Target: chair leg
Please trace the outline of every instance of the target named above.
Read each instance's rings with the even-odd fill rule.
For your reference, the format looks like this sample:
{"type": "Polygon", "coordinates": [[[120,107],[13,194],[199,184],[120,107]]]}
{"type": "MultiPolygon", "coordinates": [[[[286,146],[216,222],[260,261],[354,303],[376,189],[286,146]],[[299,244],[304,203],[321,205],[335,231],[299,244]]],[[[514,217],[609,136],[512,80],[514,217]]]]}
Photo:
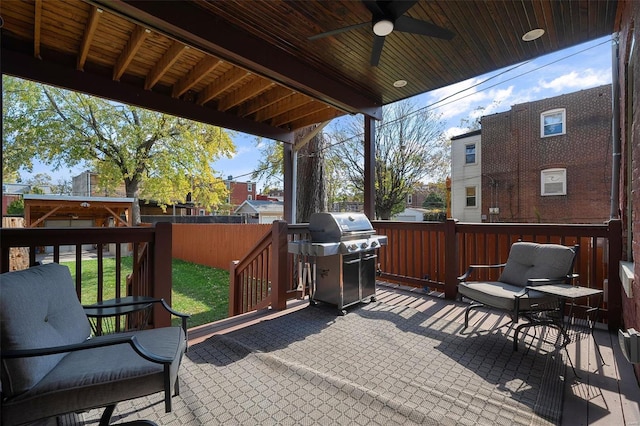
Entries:
{"type": "Polygon", "coordinates": [[[104,411],[101,417],[99,424],[99,426],[109,426],[110,422],[116,406],[116,404],[112,404],[108,406],[107,406],[104,411]]]}
{"type": "Polygon", "coordinates": [[[469,311],[472,309],[484,306],[483,304],[479,303],[471,303],[465,310],[464,328],[463,330],[467,328],[468,327],[469,317],[469,311]]]}

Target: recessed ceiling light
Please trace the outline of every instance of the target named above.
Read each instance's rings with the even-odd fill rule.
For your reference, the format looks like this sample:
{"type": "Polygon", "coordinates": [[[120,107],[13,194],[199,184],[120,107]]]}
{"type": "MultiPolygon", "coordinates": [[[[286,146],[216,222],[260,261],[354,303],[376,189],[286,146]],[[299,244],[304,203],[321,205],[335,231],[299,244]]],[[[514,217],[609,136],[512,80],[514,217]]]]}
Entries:
{"type": "Polygon", "coordinates": [[[398,80],[393,83],[393,85],[394,87],[399,88],[403,87],[407,85],[407,81],[405,80],[398,80]]]}
{"type": "Polygon", "coordinates": [[[522,36],[522,40],[527,41],[527,42],[535,40],[541,37],[546,32],[542,29],[538,28],[539,29],[533,29],[529,31],[522,36]]]}

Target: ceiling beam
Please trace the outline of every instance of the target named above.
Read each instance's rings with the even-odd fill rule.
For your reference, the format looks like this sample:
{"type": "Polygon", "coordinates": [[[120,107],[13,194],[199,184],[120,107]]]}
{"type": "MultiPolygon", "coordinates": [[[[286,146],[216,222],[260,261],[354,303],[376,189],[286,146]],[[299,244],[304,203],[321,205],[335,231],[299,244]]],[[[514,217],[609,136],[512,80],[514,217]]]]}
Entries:
{"type": "Polygon", "coordinates": [[[209,73],[223,62],[219,59],[211,56],[207,56],[197,63],[193,69],[173,86],[172,95],[173,98],[178,98],[188,90],[202,80],[209,73]]]}
{"type": "Polygon", "coordinates": [[[182,43],[174,41],[168,50],[164,54],[161,59],[157,62],[147,75],[144,86],[145,90],[150,90],[180,57],[180,55],[189,48],[182,43]]]}
{"type": "Polygon", "coordinates": [[[40,51],[41,43],[41,34],[42,12],[42,0],[36,0],[34,6],[34,57],[41,59],[40,51]]]}
{"type": "Polygon", "coordinates": [[[259,77],[253,81],[248,83],[236,90],[223,97],[218,103],[218,109],[222,111],[226,111],[242,103],[251,98],[259,95],[275,85],[273,81],[259,77]]]}
{"type": "Polygon", "coordinates": [[[259,111],[255,115],[255,120],[262,122],[274,117],[282,111],[289,111],[312,101],[312,99],[299,93],[297,93],[276,102],[270,106],[259,111]]]}
{"type": "Polygon", "coordinates": [[[243,69],[234,67],[228,71],[211,83],[202,91],[198,95],[196,103],[199,105],[203,105],[213,99],[239,82],[250,74],[249,72],[243,69]]]}
{"type": "Polygon", "coordinates": [[[292,110],[274,117],[271,121],[271,125],[278,127],[318,112],[327,109],[331,109],[329,106],[320,102],[314,101],[292,110]]]}
{"type": "MultiPolygon", "coordinates": [[[[69,67],[55,63],[42,61],[29,54],[21,53],[10,48],[3,39],[0,60],[2,64],[2,73],[85,93],[107,99],[117,99],[121,102],[136,106],[214,125],[288,143],[293,143],[294,135],[291,131],[246,119],[188,102],[174,99],[163,94],[152,91],[144,90],[144,88],[112,80],[109,75],[102,75],[95,73],[87,73],[75,70],[74,66],[69,67]]],[[[75,57],[71,62],[75,65],[75,57]]]]}
{"type": "Polygon", "coordinates": [[[277,102],[282,99],[295,93],[288,89],[281,86],[275,86],[264,95],[258,98],[246,102],[239,106],[237,113],[239,116],[246,117],[277,102]]]}
{"type": "Polygon", "coordinates": [[[312,114],[311,114],[297,120],[292,121],[289,125],[293,128],[302,128],[325,121],[329,121],[340,116],[342,116],[334,109],[325,109],[312,114]]]}
{"type": "Polygon", "coordinates": [[[104,8],[113,10],[175,39],[179,39],[188,44],[270,79],[284,86],[308,95],[349,113],[362,113],[378,120],[382,119],[382,100],[369,98],[356,89],[343,82],[329,77],[313,67],[263,40],[237,28],[207,12],[190,2],[181,2],[179,6],[180,13],[176,13],[176,2],[164,1],[118,0],[88,0],[104,8]]]}
{"type": "Polygon", "coordinates": [[[150,30],[140,26],[136,26],[129,39],[125,47],[118,58],[114,66],[113,73],[113,80],[119,81],[120,77],[121,77],[139,49],[147,36],[151,32],[150,30]]]}
{"type": "Polygon", "coordinates": [[[92,5],[81,43],[77,61],[76,69],[82,71],[92,42],[97,28],[99,20],[102,15],[102,9],[92,5]]]}

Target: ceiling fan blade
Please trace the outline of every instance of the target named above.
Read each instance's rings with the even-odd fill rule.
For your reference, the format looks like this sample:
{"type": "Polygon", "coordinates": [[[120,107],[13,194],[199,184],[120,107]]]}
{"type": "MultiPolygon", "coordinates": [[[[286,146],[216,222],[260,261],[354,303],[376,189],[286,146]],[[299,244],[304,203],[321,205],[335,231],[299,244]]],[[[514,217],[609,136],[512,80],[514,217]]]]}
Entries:
{"type": "Polygon", "coordinates": [[[374,19],[376,18],[380,18],[384,16],[384,11],[379,5],[377,0],[362,0],[362,2],[365,6],[371,13],[374,19]]]}
{"type": "Polygon", "coordinates": [[[392,14],[395,19],[399,18],[418,2],[418,0],[410,0],[412,1],[404,0],[395,0],[393,1],[389,1],[385,2],[386,4],[386,10],[392,14]]]}
{"type": "Polygon", "coordinates": [[[371,55],[370,64],[373,66],[377,66],[379,63],[381,55],[385,40],[385,36],[379,36],[375,35],[374,38],[371,55]]]}
{"type": "Polygon", "coordinates": [[[365,23],[360,23],[336,29],[318,34],[308,37],[308,40],[315,40],[326,37],[335,35],[355,29],[361,28],[362,27],[371,25],[371,22],[363,22],[365,23]]]}
{"type": "Polygon", "coordinates": [[[394,30],[433,37],[448,40],[450,40],[456,35],[449,30],[426,21],[419,20],[405,16],[400,16],[395,23],[394,30]]]}

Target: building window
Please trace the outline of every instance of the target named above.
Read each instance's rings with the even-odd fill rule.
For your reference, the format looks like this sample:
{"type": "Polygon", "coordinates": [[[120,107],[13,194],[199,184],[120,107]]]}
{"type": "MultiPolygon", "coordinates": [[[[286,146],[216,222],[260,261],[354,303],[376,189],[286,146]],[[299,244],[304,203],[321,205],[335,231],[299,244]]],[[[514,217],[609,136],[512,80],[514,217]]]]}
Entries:
{"type": "Polygon", "coordinates": [[[467,187],[465,188],[466,198],[466,207],[475,207],[477,206],[476,201],[476,188],[477,187],[473,186],[471,187],[467,187]]]}
{"type": "Polygon", "coordinates": [[[410,205],[411,205],[413,200],[412,199],[412,194],[409,194],[407,197],[407,204],[410,205]]]}
{"type": "Polygon", "coordinates": [[[561,168],[545,169],[541,171],[541,195],[545,196],[566,195],[566,169],[561,168]]]}
{"type": "Polygon", "coordinates": [[[476,162],[476,145],[474,144],[468,144],[466,145],[465,146],[465,164],[475,164],[476,162]]]}
{"type": "Polygon", "coordinates": [[[247,200],[252,200],[253,199],[251,194],[250,193],[247,197],[247,200]]]}
{"type": "Polygon", "coordinates": [[[199,209],[199,214],[200,216],[204,216],[205,214],[205,210],[203,209],[199,209]]]}
{"type": "Polygon", "coordinates": [[[251,192],[252,191],[253,191],[252,187],[252,183],[247,183],[247,191],[251,192]]]}
{"type": "Polygon", "coordinates": [[[562,135],[566,133],[566,111],[563,107],[563,109],[556,109],[544,112],[541,115],[541,137],[546,137],[558,135],[562,135]]]}

